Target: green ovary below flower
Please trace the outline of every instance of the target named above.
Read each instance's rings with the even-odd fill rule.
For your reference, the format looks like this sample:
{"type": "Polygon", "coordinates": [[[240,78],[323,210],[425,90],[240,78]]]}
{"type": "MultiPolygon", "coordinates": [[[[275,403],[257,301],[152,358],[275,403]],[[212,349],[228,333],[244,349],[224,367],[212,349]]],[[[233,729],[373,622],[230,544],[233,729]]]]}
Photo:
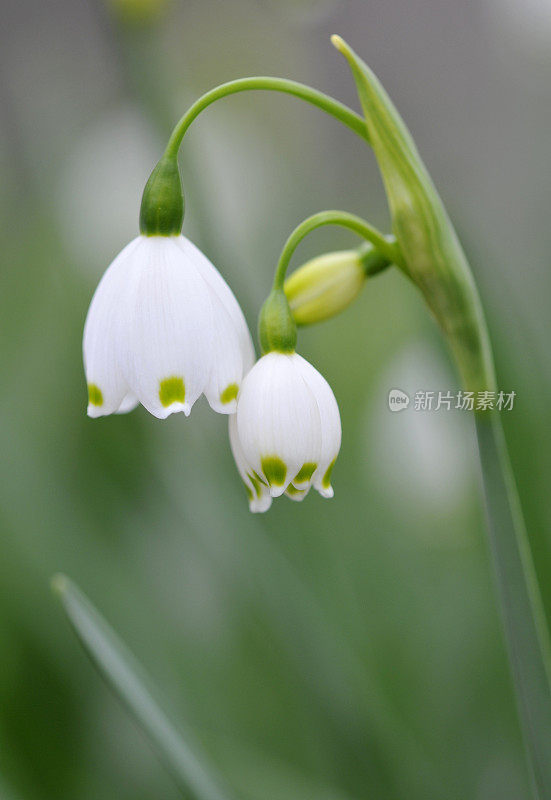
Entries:
{"type": "Polygon", "coordinates": [[[323,497],[333,497],[333,490],[327,479],[327,475],[339,452],[341,441],[341,427],[339,411],[333,392],[319,372],[297,353],[286,353],[271,351],[261,358],[244,379],[239,395],[236,415],[230,418],[229,425],[231,446],[238,469],[248,490],[251,511],[265,511],[270,507],[272,499],[284,493],[293,500],[302,500],[313,485],[323,497]]]}

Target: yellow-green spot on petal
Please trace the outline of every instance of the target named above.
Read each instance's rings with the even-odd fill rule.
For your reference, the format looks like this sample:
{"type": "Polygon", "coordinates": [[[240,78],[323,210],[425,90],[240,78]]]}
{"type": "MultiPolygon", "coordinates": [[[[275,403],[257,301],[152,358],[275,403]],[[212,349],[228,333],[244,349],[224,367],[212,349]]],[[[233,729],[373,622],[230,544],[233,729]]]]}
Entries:
{"type": "Polygon", "coordinates": [[[220,401],[224,404],[228,404],[237,397],[238,392],[239,388],[236,383],[231,383],[226,387],[220,395],[220,401]]]}
{"type": "Polygon", "coordinates": [[[281,486],[284,484],[287,471],[287,468],[284,462],[277,456],[267,456],[261,459],[262,470],[270,486],[281,486]]]}
{"type": "Polygon", "coordinates": [[[247,496],[249,501],[252,502],[254,498],[253,492],[252,491],[250,487],[244,481],[244,484],[247,496]]]}
{"type": "Polygon", "coordinates": [[[305,490],[301,490],[296,488],[293,484],[289,484],[286,490],[287,494],[292,497],[304,495],[305,494],[305,490]]]}
{"type": "Polygon", "coordinates": [[[88,384],[88,394],[89,404],[99,407],[103,405],[103,397],[101,389],[95,384],[91,383],[92,384],[88,384]]]}
{"type": "Polygon", "coordinates": [[[179,377],[172,376],[161,381],[159,391],[159,398],[161,403],[165,408],[176,402],[184,403],[185,399],[185,385],[183,379],[179,377]]]}
{"type": "Polygon", "coordinates": [[[324,475],[321,483],[323,488],[326,489],[330,488],[331,482],[330,483],[331,475],[332,471],[336,461],[336,459],[334,459],[329,466],[324,475]]]}
{"type": "Polygon", "coordinates": [[[304,483],[310,480],[313,474],[317,467],[317,464],[313,462],[305,462],[298,473],[293,480],[297,484],[304,483]]]}

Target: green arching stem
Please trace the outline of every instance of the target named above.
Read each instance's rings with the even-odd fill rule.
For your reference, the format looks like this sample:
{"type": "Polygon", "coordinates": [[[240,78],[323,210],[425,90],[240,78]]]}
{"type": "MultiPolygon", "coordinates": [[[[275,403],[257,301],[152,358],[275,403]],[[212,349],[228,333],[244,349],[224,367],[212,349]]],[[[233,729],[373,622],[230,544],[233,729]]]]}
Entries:
{"type": "Polygon", "coordinates": [[[398,266],[402,266],[402,258],[400,250],[394,237],[384,235],[360,217],[347,212],[331,210],[316,213],[302,222],[296,227],[287,240],[282,251],[275,273],[273,287],[279,289],[283,289],[287,269],[293,254],[299,243],[311,232],[318,228],[329,225],[336,225],[349,229],[371,243],[380,254],[398,266]]]}
{"type": "Polygon", "coordinates": [[[363,118],[343,104],[323,93],[308,86],[292,80],[267,76],[255,76],[243,78],[228,82],[214,88],[203,95],[191,106],[176,125],[171,135],[165,152],[166,156],[176,156],[184,136],[191,124],[202,111],[214,102],[224,97],[245,91],[258,90],[275,91],[285,93],[299,98],[319,108],[340,121],[363,139],[369,142],[367,127],[363,118]]]}
{"type": "Polygon", "coordinates": [[[363,242],[356,251],[362,265],[366,278],[371,278],[388,268],[393,263],[388,257],[382,254],[377,250],[368,242],[363,242]]]}
{"type": "Polygon", "coordinates": [[[183,197],[177,162],[179,149],[186,131],[201,112],[214,102],[227,96],[246,91],[276,91],[294,96],[319,108],[343,123],[365,141],[370,142],[366,124],[362,117],[343,104],[325,94],[306,85],[292,80],[267,76],[253,76],[228,82],[212,89],[203,95],[189,108],[176,125],[170,137],[164,153],[149,179],[143,194],[140,215],[140,232],[145,235],[170,235],[179,233],[183,220],[184,208],[183,197]]]}

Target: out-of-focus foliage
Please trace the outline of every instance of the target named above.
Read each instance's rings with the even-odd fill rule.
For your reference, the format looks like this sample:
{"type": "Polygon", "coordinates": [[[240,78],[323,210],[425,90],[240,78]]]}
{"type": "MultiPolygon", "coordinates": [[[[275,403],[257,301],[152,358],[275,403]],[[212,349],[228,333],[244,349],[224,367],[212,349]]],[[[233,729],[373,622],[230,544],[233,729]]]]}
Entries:
{"type": "MultiPolygon", "coordinates": [[[[179,796],[145,743],[86,661],[49,593],[48,576],[60,569],[74,577],[123,636],[241,796],[274,800],[388,798],[529,798],[528,785],[487,557],[472,433],[467,416],[451,412],[390,414],[386,404],[388,389],[454,389],[456,382],[437,331],[413,289],[395,273],[374,278],[345,316],[300,333],[299,348],[328,378],[340,403],[344,434],[331,502],[312,496],[300,505],[280,500],[265,517],[251,516],[229,451],[225,420],[200,403],[191,414],[159,422],[142,411],[97,421],[86,419],[81,354],[82,325],[92,291],[109,260],[136,233],[140,192],[173,122],[198,94],[216,83],[246,74],[281,74],[314,84],[355,105],[355,86],[327,38],[335,30],[348,39],[380,75],[407,121],[462,237],[483,296],[495,345],[500,386],[517,391],[516,407],[504,419],[548,613],[551,607],[549,403],[551,378],[548,255],[550,62],[540,26],[514,25],[515,3],[425,0],[300,4],[300,12],[267,0],[172,2],[139,26],[103,5],[10,0],[3,12],[0,99],[1,290],[0,295],[0,794],[19,800],[135,800],[179,796]]],[[[197,119],[184,144],[182,164],[188,206],[184,230],[213,259],[233,287],[253,328],[281,245],[299,219],[323,208],[342,207],[387,228],[387,213],[376,167],[364,145],[321,113],[286,97],[250,95],[226,100],[197,119]]],[[[324,230],[302,246],[296,261],[352,243],[345,233],[324,230]]]]}

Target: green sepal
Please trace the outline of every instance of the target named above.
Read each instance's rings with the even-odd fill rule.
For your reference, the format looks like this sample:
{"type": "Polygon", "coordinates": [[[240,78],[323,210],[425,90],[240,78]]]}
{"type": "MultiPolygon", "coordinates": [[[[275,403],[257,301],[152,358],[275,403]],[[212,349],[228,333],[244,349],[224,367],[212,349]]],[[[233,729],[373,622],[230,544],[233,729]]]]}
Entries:
{"type": "Polygon", "coordinates": [[[288,353],[294,352],[297,339],[297,328],[286,296],[282,288],[274,288],[262,306],[259,317],[259,339],[263,354],[273,351],[288,353]]]}
{"type": "Polygon", "coordinates": [[[371,143],[381,171],[391,211],[393,231],[403,255],[405,271],[422,292],[426,301],[443,331],[452,349],[466,389],[476,391],[495,389],[494,371],[488,335],[480,301],[469,265],[447,213],[409,132],[395,107],[377,78],[367,66],[339,36],[332,36],[332,43],[347,59],[355,79],[371,143]]]}
{"type": "Polygon", "coordinates": [[[140,232],[147,236],[168,236],[180,234],[184,216],[184,199],[178,165],[176,156],[165,156],[158,163],[149,177],[143,193],[140,214],[140,232]]]}

